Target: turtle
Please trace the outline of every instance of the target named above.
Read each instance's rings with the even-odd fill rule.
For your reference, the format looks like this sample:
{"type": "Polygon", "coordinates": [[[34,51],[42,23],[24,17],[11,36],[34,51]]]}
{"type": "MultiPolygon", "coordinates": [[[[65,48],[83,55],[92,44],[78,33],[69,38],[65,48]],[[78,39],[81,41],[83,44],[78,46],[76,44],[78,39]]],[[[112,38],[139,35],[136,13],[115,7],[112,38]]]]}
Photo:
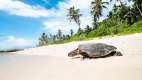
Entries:
{"type": "Polygon", "coordinates": [[[80,44],[77,49],[74,50],[68,53],[68,57],[74,57],[78,55],[82,55],[81,56],[82,59],[89,58],[102,58],[110,56],[122,56],[122,53],[116,50],[118,49],[114,46],[103,43],[83,43],[85,44],[80,44]]]}

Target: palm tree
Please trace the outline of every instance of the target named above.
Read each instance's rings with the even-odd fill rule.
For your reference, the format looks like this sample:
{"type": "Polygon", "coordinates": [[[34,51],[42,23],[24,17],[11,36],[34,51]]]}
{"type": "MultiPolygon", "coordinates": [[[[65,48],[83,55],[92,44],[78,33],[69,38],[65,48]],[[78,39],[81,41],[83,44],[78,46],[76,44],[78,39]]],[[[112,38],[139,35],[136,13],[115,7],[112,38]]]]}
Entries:
{"type": "Polygon", "coordinates": [[[134,2],[133,8],[136,10],[138,10],[138,11],[141,17],[142,15],[142,1],[140,0],[128,0],[129,2],[132,1],[134,2]]]}
{"type": "Polygon", "coordinates": [[[117,22],[123,22],[124,15],[129,11],[129,7],[122,3],[121,6],[117,6],[115,3],[111,12],[113,12],[108,15],[110,16],[117,20],[117,22]]]}
{"type": "Polygon", "coordinates": [[[80,35],[83,33],[83,29],[80,27],[79,26],[77,33],[80,35]]]}
{"type": "Polygon", "coordinates": [[[47,45],[49,41],[48,38],[47,34],[45,33],[41,33],[43,34],[39,37],[39,41],[38,46],[42,46],[47,45]]]}
{"type": "Polygon", "coordinates": [[[91,13],[93,16],[94,23],[96,23],[99,19],[101,15],[102,17],[102,14],[103,8],[107,8],[106,5],[110,3],[106,2],[102,2],[102,0],[93,0],[91,3],[91,13]]]}
{"type": "Polygon", "coordinates": [[[134,3],[134,9],[135,7],[138,11],[141,17],[142,15],[142,1],[140,0],[130,0],[128,1],[133,1],[134,3]]]}
{"type": "Polygon", "coordinates": [[[138,9],[141,16],[142,16],[142,12],[136,3],[137,10],[138,9]]]}
{"type": "Polygon", "coordinates": [[[53,42],[55,42],[57,37],[55,36],[57,35],[53,35],[53,42]]]}
{"type": "Polygon", "coordinates": [[[111,11],[108,12],[110,13],[106,16],[109,18],[111,18],[113,16],[113,12],[111,11]]]}
{"type": "Polygon", "coordinates": [[[62,38],[62,32],[59,28],[58,30],[58,33],[57,34],[60,41],[62,38]]]}
{"type": "Polygon", "coordinates": [[[118,7],[118,5],[117,7],[115,3],[113,6],[112,12],[113,16],[117,16],[118,10],[119,10],[118,7]]]}
{"type": "Polygon", "coordinates": [[[88,37],[89,32],[91,32],[91,28],[88,24],[85,29],[85,31],[88,37]]]}
{"type": "Polygon", "coordinates": [[[124,4],[122,4],[121,7],[118,8],[117,15],[119,20],[122,21],[123,21],[123,19],[126,13],[129,12],[129,7],[124,4]]]}
{"type": "Polygon", "coordinates": [[[129,11],[125,14],[124,19],[126,19],[128,24],[132,25],[136,20],[136,16],[132,10],[132,9],[129,8],[129,11]]]}
{"type": "Polygon", "coordinates": [[[75,9],[74,5],[72,8],[71,6],[68,10],[68,15],[67,15],[71,23],[72,19],[79,27],[80,29],[80,16],[83,14],[80,14],[80,10],[79,9],[75,9]]]}
{"type": "Polygon", "coordinates": [[[72,28],[70,31],[70,35],[72,36],[74,32],[72,28]]]}

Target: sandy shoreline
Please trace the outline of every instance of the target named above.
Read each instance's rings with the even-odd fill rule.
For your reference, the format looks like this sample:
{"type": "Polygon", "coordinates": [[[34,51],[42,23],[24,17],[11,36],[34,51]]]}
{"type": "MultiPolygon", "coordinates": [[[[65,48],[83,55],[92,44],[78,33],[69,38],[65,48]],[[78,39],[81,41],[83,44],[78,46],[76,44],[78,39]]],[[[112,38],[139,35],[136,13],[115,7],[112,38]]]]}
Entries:
{"type": "Polygon", "coordinates": [[[128,55],[134,55],[135,57],[135,53],[137,55],[142,55],[142,33],[137,33],[139,34],[128,35],[122,36],[118,36],[110,38],[98,39],[94,38],[93,40],[85,41],[76,41],[68,43],[63,44],[53,45],[46,46],[35,48],[30,49],[26,49],[22,51],[16,52],[16,54],[32,55],[43,55],[58,56],[67,57],[68,52],[77,48],[79,44],[86,43],[104,43],[112,45],[117,47],[119,52],[120,51],[125,55],[126,53],[126,57],[128,55]]]}
{"type": "Polygon", "coordinates": [[[16,54],[25,54],[23,55],[12,55],[8,56],[8,55],[4,56],[0,56],[0,80],[142,80],[142,32],[138,34],[128,35],[102,39],[94,39],[90,41],[73,42],[64,44],[46,46],[37,48],[29,49],[22,51],[16,52],[16,54]],[[119,49],[118,50],[122,52],[124,56],[119,57],[117,56],[110,57],[106,58],[94,59],[87,59],[83,61],[79,59],[71,59],[67,57],[67,53],[72,50],[76,48],[79,44],[83,43],[87,43],[89,42],[94,42],[94,43],[98,42],[110,44],[115,46],[119,49]]]}

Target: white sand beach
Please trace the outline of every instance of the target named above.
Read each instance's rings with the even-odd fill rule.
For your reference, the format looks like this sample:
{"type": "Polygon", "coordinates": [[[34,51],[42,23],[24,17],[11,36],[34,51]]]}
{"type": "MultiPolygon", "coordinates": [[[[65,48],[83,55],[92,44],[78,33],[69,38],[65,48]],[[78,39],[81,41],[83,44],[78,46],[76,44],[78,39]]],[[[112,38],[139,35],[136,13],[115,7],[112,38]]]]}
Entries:
{"type": "Polygon", "coordinates": [[[45,46],[36,48],[28,49],[14,53],[14,54],[18,54],[16,55],[12,55],[8,56],[8,55],[4,56],[0,56],[0,80],[142,80],[142,33],[137,34],[121,36],[116,36],[111,38],[95,39],[87,41],[79,41],[62,44],[45,46]],[[72,59],[67,56],[68,52],[77,48],[78,45],[83,43],[104,43],[112,45],[117,47],[118,51],[122,52],[123,56],[114,56],[105,58],[91,59],[86,59],[82,61],[79,59],[72,59]],[[19,54],[23,54],[22,55],[18,55],[19,54]]]}

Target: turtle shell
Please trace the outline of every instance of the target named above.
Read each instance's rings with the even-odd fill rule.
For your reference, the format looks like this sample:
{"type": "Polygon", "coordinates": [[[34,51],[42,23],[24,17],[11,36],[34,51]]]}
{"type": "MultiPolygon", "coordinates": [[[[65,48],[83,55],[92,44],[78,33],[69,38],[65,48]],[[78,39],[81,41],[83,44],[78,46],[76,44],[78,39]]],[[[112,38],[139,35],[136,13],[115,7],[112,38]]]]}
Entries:
{"type": "Polygon", "coordinates": [[[82,44],[78,46],[78,48],[81,54],[82,52],[87,54],[89,58],[90,57],[101,57],[109,55],[112,51],[116,51],[117,48],[111,45],[106,44],[102,43],[89,43],[85,44],[82,44]]]}

